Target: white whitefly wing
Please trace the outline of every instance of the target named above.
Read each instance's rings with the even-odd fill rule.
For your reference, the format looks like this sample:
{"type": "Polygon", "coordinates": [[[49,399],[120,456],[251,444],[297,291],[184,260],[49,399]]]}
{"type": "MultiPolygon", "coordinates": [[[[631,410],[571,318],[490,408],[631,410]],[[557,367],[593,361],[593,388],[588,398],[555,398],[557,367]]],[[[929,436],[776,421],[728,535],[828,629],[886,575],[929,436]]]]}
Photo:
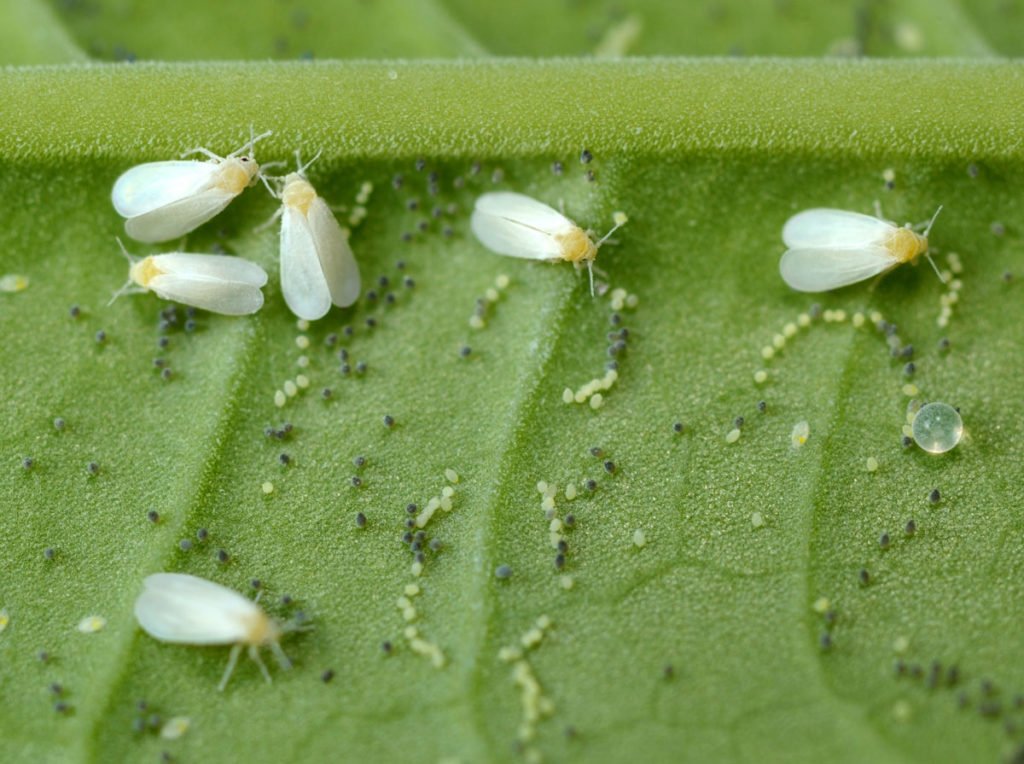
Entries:
{"type": "Polygon", "coordinates": [[[166,205],[127,219],[125,223],[126,232],[134,239],[144,242],[158,242],[181,237],[212,218],[220,212],[235,198],[235,194],[214,187],[177,200],[166,205]]]}
{"type": "Polygon", "coordinates": [[[260,287],[267,283],[267,275],[263,268],[253,262],[240,257],[221,255],[190,253],[170,253],[151,256],[156,267],[163,273],[185,276],[199,277],[260,287]]]}
{"type": "Polygon", "coordinates": [[[264,299],[259,287],[248,283],[232,282],[171,274],[162,274],[151,279],[147,287],[161,298],[181,303],[224,315],[246,315],[256,312],[262,307],[264,299]]]}
{"type": "Polygon", "coordinates": [[[210,581],[186,574],[160,573],[148,576],[143,583],[143,591],[135,602],[134,613],[141,627],[152,636],[166,642],[192,644],[224,644],[245,642],[248,638],[252,624],[266,617],[258,605],[235,591],[210,581]]]}
{"type": "Polygon", "coordinates": [[[784,226],[782,236],[785,245],[791,249],[832,248],[847,248],[860,249],[881,245],[895,229],[891,223],[869,215],[836,209],[818,208],[803,211],[791,217],[784,226]]]}
{"type": "Polygon", "coordinates": [[[114,208],[122,217],[130,218],[147,213],[197,193],[206,187],[219,169],[219,163],[183,160],[146,163],[131,168],[118,177],[113,187],[111,196],[114,208]]]}
{"type": "Polygon", "coordinates": [[[280,260],[281,289],[289,309],[300,318],[312,321],[321,318],[329,311],[332,301],[332,296],[322,268],[316,242],[308,220],[299,210],[291,206],[284,205],[282,214],[280,260]]]}
{"type": "Polygon", "coordinates": [[[471,227],[476,237],[487,249],[499,254],[522,258],[540,260],[553,260],[561,258],[562,249],[552,236],[507,219],[483,214],[475,210],[471,218],[471,227]]]}
{"type": "Polygon", "coordinates": [[[511,192],[494,192],[482,195],[476,201],[471,220],[471,227],[475,235],[484,246],[496,253],[523,258],[545,260],[562,258],[561,245],[553,236],[570,232],[575,226],[569,219],[549,206],[527,196],[511,192]]]}
{"type": "Polygon", "coordinates": [[[862,249],[832,248],[803,248],[787,250],[782,256],[779,266],[781,276],[792,289],[805,292],[821,292],[849,285],[874,276],[896,265],[897,261],[885,247],[867,247],[862,249]]]}
{"type": "Polygon", "coordinates": [[[333,303],[340,307],[346,307],[354,303],[359,296],[361,289],[361,282],[358,266],[347,239],[326,203],[318,196],[312,202],[308,211],[307,220],[311,236],[317,251],[323,275],[333,303]]]}
{"type": "Polygon", "coordinates": [[[475,203],[475,210],[488,214],[528,223],[532,227],[550,234],[561,233],[575,225],[562,214],[548,205],[524,194],[512,192],[491,192],[479,196],[475,203]]]}

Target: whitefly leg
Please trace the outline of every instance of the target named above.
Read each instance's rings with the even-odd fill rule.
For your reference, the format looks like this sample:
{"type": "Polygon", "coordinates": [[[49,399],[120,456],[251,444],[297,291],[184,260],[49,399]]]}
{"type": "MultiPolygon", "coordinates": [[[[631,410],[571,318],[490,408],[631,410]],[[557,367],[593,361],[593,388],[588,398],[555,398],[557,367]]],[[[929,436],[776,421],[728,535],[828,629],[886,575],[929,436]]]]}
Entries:
{"type": "Polygon", "coordinates": [[[263,171],[266,167],[276,164],[284,164],[282,163],[270,163],[261,166],[257,174],[258,177],[265,187],[270,195],[275,199],[280,199],[280,195],[271,187],[269,180],[270,176],[265,175],[263,171]]]}
{"type": "Polygon", "coordinates": [[[273,225],[283,214],[283,206],[277,209],[268,220],[258,226],[254,229],[254,233],[259,233],[273,225]]]}
{"type": "Polygon", "coordinates": [[[270,646],[275,658],[282,669],[287,670],[292,667],[292,663],[286,654],[277,642],[272,642],[270,646]]]}
{"type": "Polygon", "coordinates": [[[237,644],[232,647],[227,666],[218,687],[218,691],[223,691],[225,688],[235,668],[242,648],[242,644],[237,644]]]}
{"type": "Polygon", "coordinates": [[[249,650],[249,656],[252,661],[256,663],[267,683],[272,683],[272,678],[266,666],[259,655],[259,649],[257,645],[250,645],[249,650]]]}
{"type": "Polygon", "coordinates": [[[223,158],[209,150],[202,147],[197,147],[184,152],[180,156],[180,158],[184,158],[193,154],[201,154],[219,162],[224,160],[223,158]]]}

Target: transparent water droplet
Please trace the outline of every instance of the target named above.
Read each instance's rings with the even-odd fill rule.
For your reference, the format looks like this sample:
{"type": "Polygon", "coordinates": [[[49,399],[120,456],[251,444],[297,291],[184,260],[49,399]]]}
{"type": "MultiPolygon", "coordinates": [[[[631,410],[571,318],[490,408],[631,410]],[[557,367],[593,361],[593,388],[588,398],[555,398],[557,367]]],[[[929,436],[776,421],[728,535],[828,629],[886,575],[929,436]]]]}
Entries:
{"type": "Polygon", "coordinates": [[[960,415],[953,407],[941,402],[925,404],[917,413],[912,424],[913,437],[918,446],[929,453],[938,454],[948,452],[958,445],[963,435],[963,423],[960,415]]]}

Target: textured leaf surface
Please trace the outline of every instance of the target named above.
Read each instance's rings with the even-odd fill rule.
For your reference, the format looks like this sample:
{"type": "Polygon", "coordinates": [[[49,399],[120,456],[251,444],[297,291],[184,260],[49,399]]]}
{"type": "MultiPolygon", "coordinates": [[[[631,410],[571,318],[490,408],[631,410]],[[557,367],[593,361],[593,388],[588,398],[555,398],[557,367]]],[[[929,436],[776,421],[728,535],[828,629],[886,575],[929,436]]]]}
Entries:
{"type": "MultiPolygon", "coordinates": [[[[27,290],[0,294],[0,377],[7,434],[0,480],[0,607],[11,619],[0,635],[0,759],[55,761],[236,759],[451,760],[682,761],[995,761],[1020,746],[1021,655],[1022,422],[1014,414],[1021,322],[1020,243],[1022,66],[1013,63],[674,61],[100,65],[0,71],[0,194],[7,214],[0,235],[0,273],[28,276],[27,290]],[[373,183],[366,219],[351,235],[369,296],[300,332],[271,277],[265,310],[244,320],[207,315],[161,328],[161,301],[149,294],[107,301],[127,275],[113,238],[124,231],[108,200],[111,183],[124,168],[202,145],[226,154],[247,138],[250,125],[276,133],[258,146],[261,162],[324,150],[310,177],[331,204],[352,208],[364,181],[373,183]],[[945,288],[926,265],[901,267],[881,280],[815,298],[790,292],[777,276],[781,224],[798,209],[826,205],[869,212],[875,199],[894,220],[923,220],[945,205],[931,238],[940,266],[955,251],[965,266],[949,326],[935,325],[945,288]],[[295,666],[268,686],[244,659],[224,694],[215,691],[228,649],[162,645],[139,631],[130,612],[144,575],[157,570],[190,571],[244,591],[258,578],[267,610],[283,620],[302,610],[316,627],[283,643],[295,666]],[[601,233],[621,209],[631,220],[600,253],[601,280],[640,298],[613,326],[609,295],[594,298],[570,265],[513,261],[485,253],[467,230],[474,196],[497,187],[533,194],[601,233]],[[901,445],[908,384],[961,408],[968,433],[957,450],[938,458],[901,445]],[[533,739],[517,742],[526,710],[502,648],[516,645],[543,615],[552,623],[525,658],[553,712],[537,721],[533,739]],[[434,514],[419,578],[403,536],[407,504],[440,495],[447,467],[459,472],[451,511],[434,514]],[[562,402],[562,391],[604,374],[610,330],[630,329],[617,380],[599,409],[562,402]],[[537,483],[557,483],[556,516],[574,515],[564,569],[558,571],[537,483]],[[854,329],[854,312],[879,311],[915,349],[912,379],[871,322],[854,329]],[[761,350],[816,301],[846,320],[814,319],[767,362],[761,350]],[[419,636],[443,651],[444,669],[414,651],[398,599],[411,599],[419,636]],[[132,728],[151,715],[192,719],[180,741],[132,728]],[[468,320],[501,274],[511,279],[476,330],[468,320]],[[302,373],[311,385],[277,409],[273,393],[302,373]],[[75,627],[95,613],[108,623],[91,635],[75,627]],[[790,431],[808,421],[808,442],[795,450],[790,431]],[[287,421],[295,427],[283,441],[263,434],[287,421]],[[725,442],[737,416],[745,419],[738,442],[725,442]]],[[[276,271],[276,232],[254,230],[276,207],[259,186],[187,240],[188,250],[238,253],[276,271]]],[[[420,38],[455,56],[462,41],[503,53],[469,4],[452,3],[420,38]]],[[[589,50],[586,35],[563,48],[516,31],[517,51],[575,53],[589,50]]],[[[91,34],[113,51],[111,32],[142,28],[110,21],[105,3],[91,34]]],[[[141,36],[124,44],[141,56],[186,57],[141,36]]],[[[71,16],[99,6],[69,4],[60,11],[84,50],[94,46],[71,16]]],[[[254,31],[270,29],[268,3],[253,9],[254,31]]],[[[564,30],[587,28],[568,12],[557,17],[564,30]]],[[[972,46],[970,28],[947,38],[972,46]]]]}

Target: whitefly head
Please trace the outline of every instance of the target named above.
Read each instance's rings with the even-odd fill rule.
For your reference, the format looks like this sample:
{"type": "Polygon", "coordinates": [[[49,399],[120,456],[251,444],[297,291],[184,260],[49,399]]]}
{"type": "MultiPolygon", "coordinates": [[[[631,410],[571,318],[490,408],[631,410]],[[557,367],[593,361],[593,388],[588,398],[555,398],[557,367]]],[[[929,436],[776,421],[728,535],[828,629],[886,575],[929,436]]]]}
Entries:
{"type": "Polygon", "coordinates": [[[302,173],[297,172],[288,174],[284,179],[281,200],[283,205],[297,209],[304,215],[308,215],[310,206],[317,197],[315,189],[302,173]]]}
{"type": "Polygon", "coordinates": [[[256,184],[257,180],[263,178],[255,154],[255,143],[273,134],[271,130],[257,135],[252,135],[247,143],[223,159],[214,186],[238,196],[246,187],[256,184]]]}
{"type": "Polygon", "coordinates": [[[927,255],[929,247],[928,237],[937,217],[942,209],[940,205],[921,234],[917,233],[911,224],[901,227],[893,227],[885,245],[895,259],[900,263],[911,262],[921,255],[927,255]]]}
{"type": "Polygon", "coordinates": [[[129,261],[129,278],[112,296],[107,305],[112,305],[118,297],[129,292],[145,290],[150,279],[159,273],[151,273],[147,263],[151,258],[139,258],[128,252],[120,238],[114,237],[123,256],[129,261]]]}
{"type": "Polygon", "coordinates": [[[296,163],[296,170],[283,176],[264,176],[278,183],[279,192],[273,195],[281,199],[284,205],[298,208],[306,215],[310,206],[317,195],[314,188],[306,176],[306,170],[320,158],[322,151],[318,151],[308,162],[302,163],[300,150],[296,149],[295,153],[296,163]]]}

